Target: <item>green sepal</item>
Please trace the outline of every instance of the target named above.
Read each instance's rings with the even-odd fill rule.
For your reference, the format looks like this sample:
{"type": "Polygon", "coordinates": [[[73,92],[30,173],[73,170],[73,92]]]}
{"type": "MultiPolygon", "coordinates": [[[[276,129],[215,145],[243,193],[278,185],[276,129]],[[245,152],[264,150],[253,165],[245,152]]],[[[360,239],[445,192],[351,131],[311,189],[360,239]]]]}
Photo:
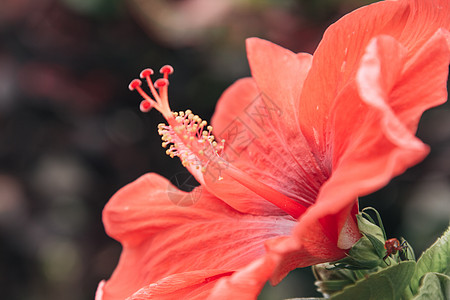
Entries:
{"type": "Polygon", "coordinates": [[[331,280],[329,281],[316,281],[315,284],[317,287],[317,291],[323,294],[324,295],[331,295],[342,290],[343,289],[354,282],[347,280],[331,280]]]}
{"type": "Polygon", "coordinates": [[[382,232],[383,236],[382,242],[383,241],[387,240],[387,238],[382,220],[380,215],[376,209],[372,207],[365,207],[361,212],[361,214],[373,224],[378,224],[382,232]],[[374,212],[377,218],[377,223],[371,218],[370,214],[367,213],[367,211],[371,211],[374,212]]]}
{"type": "Polygon", "coordinates": [[[443,235],[429,248],[423,253],[417,262],[417,266],[413,276],[411,280],[410,288],[413,295],[417,294],[419,290],[419,283],[422,277],[429,272],[433,272],[440,273],[450,276],[450,226],[443,235]]]}
{"type": "Polygon", "coordinates": [[[346,286],[353,283],[363,276],[359,276],[358,271],[354,271],[344,268],[338,269],[334,267],[329,263],[325,263],[313,266],[312,265],[312,270],[316,279],[315,285],[317,286],[317,290],[323,294],[324,296],[328,296],[336,292],[342,290],[346,286]]]}
{"type": "Polygon", "coordinates": [[[312,266],[312,270],[316,279],[315,285],[317,286],[317,290],[325,296],[327,296],[341,290],[346,286],[353,283],[358,279],[353,271],[346,269],[340,269],[330,268],[331,264],[327,263],[312,266]]]}
{"type": "Polygon", "coordinates": [[[337,269],[344,268],[353,270],[366,269],[371,269],[376,267],[380,265],[381,260],[372,243],[367,236],[361,237],[349,251],[346,257],[336,262],[332,263],[333,267],[330,269],[337,269]]]}
{"type": "Polygon", "coordinates": [[[363,236],[357,241],[349,251],[346,257],[336,262],[332,263],[333,267],[332,269],[339,269],[344,268],[354,270],[370,269],[375,268],[383,263],[382,259],[385,255],[384,242],[384,236],[385,238],[384,230],[375,224],[372,218],[367,213],[363,212],[360,214],[356,215],[359,230],[363,236]]]}
{"type": "Polygon", "coordinates": [[[411,260],[416,261],[415,255],[412,247],[411,246],[404,238],[400,238],[400,243],[402,244],[406,244],[406,247],[404,251],[401,252],[403,253],[399,253],[401,260],[411,260]]]}
{"type": "Polygon", "coordinates": [[[444,274],[429,272],[422,277],[420,286],[419,291],[417,296],[412,299],[415,300],[427,300],[431,299],[436,300],[443,300],[450,299],[450,277],[444,274]]]}
{"type": "Polygon", "coordinates": [[[378,213],[374,208],[369,208],[364,209],[360,215],[359,213],[356,217],[358,221],[358,225],[360,232],[368,238],[372,244],[373,247],[379,258],[384,258],[386,251],[384,245],[387,238],[385,232],[381,218],[378,213]],[[377,225],[367,212],[366,214],[367,209],[375,212],[377,216],[377,221],[379,225],[377,225]]]}
{"type": "Polygon", "coordinates": [[[404,261],[386,268],[374,273],[369,274],[352,285],[347,286],[343,290],[332,295],[330,299],[333,300],[357,300],[361,299],[382,300],[398,299],[409,283],[414,271],[416,263],[413,261],[404,261]]]}
{"type": "MultiPolygon", "coordinates": [[[[362,236],[347,253],[346,257],[338,261],[319,265],[313,267],[313,271],[317,280],[315,283],[319,291],[325,296],[333,296],[341,294],[343,290],[356,285],[355,282],[359,283],[363,287],[367,284],[365,280],[369,278],[373,278],[374,284],[370,283],[370,287],[376,287],[378,283],[380,286],[373,291],[376,295],[381,295],[378,299],[395,299],[402,295],[407,299],[411,299],[413,295],[410,291],[409,285],[410,279],[414,274],[415,264],[414,252],[410,246],[404,239],[400,239],[400,243],[404,242],[408,246],[403,250],[386,257],[386,251],[385,246],[386,236],[382,222],[380,217],[376,210],[370,208],[364,210],[356,216],[359,230],[362,236]],[[376,215],[376,221],[366,212],[370,210],[374,211],[376,215]],[[408,266],[408,271],[406,275],[401,272],[408,266]],[[397,280],[401,282],[400,288],[395,286],[397,280]],[[383,288],[380,282],[384,282],[384,284],[391,288],[383,288]],[[402,267],[393,268],[401,263],[402,267]],[[396,276],[401,276],[401,278],[393,278],[396,276]],[[380,274],[373,277],[376,274],[380,274]]],[[[346,294],[341,299],[345,299],[350,296],[346,294]]],[[[372,299],[370,293],[367,298],[372,299]]]]}
{"type": "Polygon", "coordinates": [[[356,215],[359,231],[365,235],[370,235],[381,242],[384,243],[385,239],[384,237],[385,235],[383,230],[375,223],[374,222],[367,213],[363,212],[360,214],[356,215]]]}
{"type": "Polygon", "coordinates": [[[379,258],[383,258],[385,255],[386,251],[384,246],[384,242],[382,242],[376,237],[370,234],[366,234],[364,235],[368,238],[372,245],[379,258]]]}

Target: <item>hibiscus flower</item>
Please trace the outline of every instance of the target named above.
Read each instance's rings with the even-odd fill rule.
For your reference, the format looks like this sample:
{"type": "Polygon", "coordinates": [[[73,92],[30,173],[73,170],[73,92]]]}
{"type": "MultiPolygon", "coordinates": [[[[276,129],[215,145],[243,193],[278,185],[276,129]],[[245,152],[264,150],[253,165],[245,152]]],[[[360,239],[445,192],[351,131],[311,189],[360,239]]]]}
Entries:
{"type": "Polygon", "coordinates": [[[415,136],[421,114],[427,109],[445,102],[449,59],[450,3],[446,0],[380,1],[359,9],[345,16],[328,29],[313,56],[305,53],[297,54],[264,40],[253,38],[247,40],[247,51],[252,77],[239,80],[221,96],[212,120],[213,129],[191,111],[172,113],[167,99],[168,75],[174,70],[168,66],[161,68],[164,78],[156,80],[154,88],[150,78],[151,70],[144,70],[140,76],[149,82],[153,98],[146,95],[140,87],[140,81],[136,80],[129,85],[145,96],[140,108],[145,111],[154,108],[160,111],[169,123],[158,126],[169,156],[177,156],[201,184],[191,193],[181,191],[157,174],[147,174],[118,191],[104,208],[103,219],[107,233],[124,246],[118,266],[109,280],[100,284],[96,299],[173,299],[177,297],[197,299],[255,299],[267,280],[276,285],[292,269],[341,259],[360,236],[355,220],[358,209],[358,197],[371,193],[387,184],[389,180],[424,159],[430,149],[415,136]]]}

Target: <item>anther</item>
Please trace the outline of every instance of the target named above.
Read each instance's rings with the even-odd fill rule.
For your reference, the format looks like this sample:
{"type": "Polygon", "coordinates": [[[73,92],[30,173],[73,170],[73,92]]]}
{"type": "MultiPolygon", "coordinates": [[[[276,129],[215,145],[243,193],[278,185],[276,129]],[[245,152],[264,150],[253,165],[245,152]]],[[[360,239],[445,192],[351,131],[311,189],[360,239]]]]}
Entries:
{"type": "Polygon", "coordinates": [[[159,78],[161,79],[157,79],[154,84],[155,88],[161,88],[169,85],[169,81],[168,80],[164,78],[159,78]]]}
{"type": "Polygon", "coordinates": [[[129,90],[132,91],[141,86],[142,84],[141,80],[137,79],[135,79],[131,81],[128,87],[129,87],[129,90]]]}
{"type": "Polygon", "coordinates": [[[148,68],[146,70],[145,68],[142,72],[141,70],[140,77],[141,78],[143,79],[154,74],[154,71],[152,69],[148,68]]]}

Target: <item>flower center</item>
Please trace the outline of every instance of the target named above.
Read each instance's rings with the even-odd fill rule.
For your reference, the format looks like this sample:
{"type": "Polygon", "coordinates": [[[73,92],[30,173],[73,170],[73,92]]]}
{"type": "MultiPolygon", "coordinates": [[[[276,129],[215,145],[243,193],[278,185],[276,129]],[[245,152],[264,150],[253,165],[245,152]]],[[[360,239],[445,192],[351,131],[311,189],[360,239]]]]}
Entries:
{"type": "Polygon", "coordinates": [[[140,111],[147,112],[154,108],[160,112],[166,120],[168,124],[158,124],[158,132],[162,137],[162,146],[167,149],[166,154],[173,158],[175,156],[179,157],[183,165],[188,168],[200,183],[204,184],[203,175],[209,166],[213,166],[213,169],[220,170],[217,180],[223,180],[222,174],[228,176],[255,193],[283,210],[295,218],[298,218],[306,209],[305,207],[288,197],[245,173],[223,159],[221,155],[224,150],[225,140],[216,143],[212,130],[212,126],[208,126],[206,121],[202,120],[198,115],[195,115],[189,110],[177,112],[172,112],[169,105],[168,96],[168,87],[169,83],[168,76],[173,73],[173,67],[166,65],[159,70],[163,74],[163,78],[158,79],[153,83],[150,77],[155,72],[151,69],[146,69],[141,72],[140,77],[146,80],[151,92],[153,98],[143,91],[141,87],[142,83],[140,79],[134,79],[129,85],[129,90],[137,90],[144,100],[140,104],[140,111]]]}
{"type": "Polygon", "coordinates": [[[205,172],[205,166],[212,158],[212,156],[219,156],[223,150],[225,140],[221,140],[220,145],[216,142],[212,133],[212,126],[208,126],[206,121],[202,120],[198,115],[194,115],[189,109],[184,112],[173,113],[174,120],[167,125],[162,123],[158,125],[158,132],[162,137],[163,142],[162,145],[165,148],[170,145],[166,152],[171,158],[178,156],[182,162],[183,166],[188,167],[194,166],[197,169],[201,168],[202,172],[205,172]],[[174,123],[178,125],[173,126],[174,123]]]}

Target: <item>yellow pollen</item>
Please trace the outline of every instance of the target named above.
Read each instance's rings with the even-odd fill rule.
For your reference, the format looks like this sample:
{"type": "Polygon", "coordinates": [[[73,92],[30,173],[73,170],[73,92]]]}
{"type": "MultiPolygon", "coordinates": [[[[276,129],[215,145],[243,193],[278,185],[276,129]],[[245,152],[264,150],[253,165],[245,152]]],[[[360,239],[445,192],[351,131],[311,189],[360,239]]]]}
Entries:
{"type": "Polygon", "coordinates": [[[207,122],[203,120],[197,115],[192,114],[190,110],[180,111],[176,117],[174,113],[173,119],[169,120],[169,125],[163,125],[159,126],[159,133],[162,137],[163,142],[161,146],[166,147],[171,144],[170,148],[165,152],[172,157],[178,156],[184,166],[195,166],[199,169],[202,168],[202,172],[206,172],[203,166],[215,156],[220,155],[224,148],[224,139],[219,143],[215,141],[214,137],[211,133],[213,129],[212,126],[208,126],[207,122]]]}

